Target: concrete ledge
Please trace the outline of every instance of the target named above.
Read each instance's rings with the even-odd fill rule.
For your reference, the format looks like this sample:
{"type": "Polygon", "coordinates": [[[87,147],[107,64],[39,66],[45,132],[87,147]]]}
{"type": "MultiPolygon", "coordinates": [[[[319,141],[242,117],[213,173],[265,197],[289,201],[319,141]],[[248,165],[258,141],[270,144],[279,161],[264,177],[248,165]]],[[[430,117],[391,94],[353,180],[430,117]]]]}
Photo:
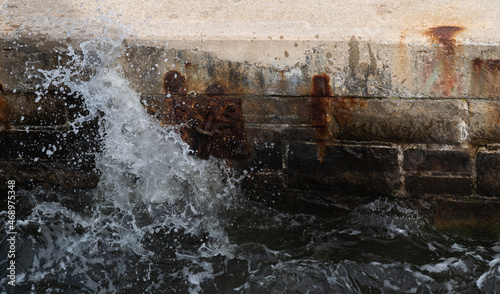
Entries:
{"type": "MultiPolygon", "coordinates": [[[[124,71],[132,86],[141,93],[161,94],[165,92],[164,77],[167,72],[174,71],[184,77],[183,91],[187,93],[210,94],[210,89],[216,86],[229,95],[315,96],[315,77],[323,77],[327,86],[321,96],[362,97],[443,98],[493,98],[499,96],[499,89],[489,85],[499,84],[500,58],[500,51],[498,47],[477,45],[466,47],[469,51],[449,58],[454,62],[452,73],[442,72],[447,66],[439,62],[438,47],[423,43],[418,50],[411,46],[412,53],[404,53],[416,59],[407,61],[402,65],[396,45],[371,45],[367,43],[356,44],[366,49],[367,61],[362,61],[359,53],[352,53],[352,40],[331,45],[337,49],[330,51],[322,51],[320,47],[305,53],[310,56],[304,62],[282,69],[267,65],[251,64],[245,61],[236,61],[222,60],[215,54],[196,50],[181,50],[152,47],[130,47],[123,58],[124,71]],[[490,65],[478,72],[473,65],[480,62],[490,65]],[[486,60],[480,59],[485,51],[492,58],[486,60]],[[399,74],[400,66],[404,67],[405,73],[399,74]],[[441,80],[452,75],[453,80],[441,80]],[[415,57],[411,54],[426,55],[415,57]],[[390,60],[387,56],[394,56],[390,60]],[[359,57],[348,57],[354,55],[359,57]]],[[[39,69],[52,69],[65,62],[68,47],[64,42],[48,42],[43,39],[0,39],[1,56],[0,61],[0,83],[6,91],[35,92],[42,79],[39,69]]],[[[220,43],[221,47],[226,48],[228,44],[220,43]]]]}

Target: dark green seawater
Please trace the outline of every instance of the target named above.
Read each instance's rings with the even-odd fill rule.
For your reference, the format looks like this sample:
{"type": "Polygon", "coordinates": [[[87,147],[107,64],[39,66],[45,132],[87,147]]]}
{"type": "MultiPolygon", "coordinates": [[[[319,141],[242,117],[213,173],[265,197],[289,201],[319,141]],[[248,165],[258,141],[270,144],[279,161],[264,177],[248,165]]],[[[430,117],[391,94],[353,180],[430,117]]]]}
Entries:
{"type": "MultiPolygon", "coordinates": [[[[30,192],[19,191],[20,198],[31,199],[32,212],[17,220],[16,267],[16,287],[8,286],[5,270],[8,246],[6,228],[2,230],[0,260],[2,264],[2,292],[9,293],[498,293],[500,286],[500,242],[476,240],[445,234],[435,229],[413,211],[387,201],[375,201],[342,218],[319,218],[311,215],[283,213],[243,199],[233,201],[208,218],[188,211],[175,212],[166,204],[145,205],[139,201],[120,208],[104,200],[88,201],[87,206],[80,209],[55,202],[36,202],[34,194],[53,193],[44,191],[30,192]]],[[[4,210],[1,214],[2,224],[7,222],[7,214],[4,210]]]]}

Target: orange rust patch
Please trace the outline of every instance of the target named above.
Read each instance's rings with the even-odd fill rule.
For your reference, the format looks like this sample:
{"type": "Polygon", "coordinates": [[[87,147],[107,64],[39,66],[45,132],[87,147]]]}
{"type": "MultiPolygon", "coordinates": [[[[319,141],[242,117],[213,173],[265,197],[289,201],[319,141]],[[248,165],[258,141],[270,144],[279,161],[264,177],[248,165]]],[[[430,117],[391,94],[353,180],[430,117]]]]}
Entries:
{"type": "Polygon", "coordinates": [[[429,84],[428,87],[433,87],[430,89],[434,92],[439,92],[444,96],[450,96],[452,92],[460,87],[460,83],[458,79],[456,67],[456,44],[455,35],[464,29],[463,27],[453,26],[441,26],[437,27],[431,28],[424,33],[433,41],[431,42],[441,44],[437,48],[437,64],[433,64],[433,71],[437,71],[433,73],[432,72],[430,77],[425,77],[429,84]],[[436,80],[432,80],[435,76],[439,76],[436,80]]]}
{"type": "Polygon", "coordinates": [[[500,60],[496,59],[483,60],[479,58],[477,58],[472,61],[472,70],[471,89],[472,95],[480,97],[484,97],[493,98],[500,96],[500,60]]]}
{"type": "Polygon", "coordinates": [[[478,73],[480,72],[484,63],[483,59],[477,58],[472,61],[473,68],[473,72],[477,74],[478,73]]]}
{"type": "Polygon", "coordinates": [[[434,41],[443,45],[448,54],[454,54],[454,50],[456,42],[454,38],[456,34],[464,29],[463,27],[451,26],[441,26],[432,28],[426,31],[426,35],[427,35],[434,41]]]}
{"type": "Polygon", "coordinates": [[[186,79],[178,72],[173,70],[168,72],[164,75],[164,80],[163,87],[166,94],[185,94],[187,91],[186,79]]]}
{"type": "Polygon", "coordinates": [[[329,128],[332,121],[332,115],[330,109],[331,96],[330,85],[330,77],[325,73],[321,75],[315,75],[312,80],[312,97],[309,104],[309,114],[311,118],[313,127],[315,130],[315,137],[318,148],[318,160],[322,163],[325,152],[326,141],[332,139],[333,136],[329,128]]]}

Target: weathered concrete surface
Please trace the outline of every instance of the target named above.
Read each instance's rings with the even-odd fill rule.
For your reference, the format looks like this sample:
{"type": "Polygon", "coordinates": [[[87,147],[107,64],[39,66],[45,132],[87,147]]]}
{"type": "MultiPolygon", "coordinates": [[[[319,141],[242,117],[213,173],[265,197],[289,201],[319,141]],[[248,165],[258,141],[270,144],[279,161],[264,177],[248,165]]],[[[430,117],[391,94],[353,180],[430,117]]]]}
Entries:
{"type": "Polygon", "coordinates": [[[485,145],[491,143],[498,143],[500,136],[500,101],[498,101],[499,95],[496,96],[494,101],[474,100],[470,101],[470,130],[471,142],[478,145],[485,145]]]}
{"type": "MultiPolygon", "coordinates": [[[[215,127],[207,124],[210,112],[196,107],[179,108],[175,102],[233,101],[241,108],[242,123],[223,126],[227,130],[238,130],[240,146],[248,145],[252,151],[232,163],[237,169],[251,171],[244,188],[257,198],[291,208],[327,215],[348,211],[357,205],[379,196],[421,202],[433,211],[435,224],[444,229],[454,225],[484,228],[498,222],[500,170],[499,158],[500,138],[500,2],[476,0],[440,1],[431,0],[417,1],[273,1],[228,0],[216,1],[120,1],[0,0],[0,175],[31,186],[56,185],[82,188],[94,186],[99,175],[93,170],[91,153],[98,151],[98,142],[89,139],[96,135],[94,124],[87,133],[69,134],[67,126],[82,109],[78,99],[60,94],[56,88],[42,89],[46,96],[40,104],[33,93],[40,89],[43,78],[40,70],[55,69],[69,61],[69,46],[81,55],[81,41],[93,39],[109,39],[122,44],[124,51],[120,61],[131,86],[142,94],[142,103],[163,124],[188,123],[186,139],[197,154],[229,154],[206,146],[223,146],[207,141],[215,127]],[[35,183],[29,180],[32,174],[39,180],[35,183]]],[[[210,120],[221,125],[232,119],[228,113],[225,120],[210,120]]]]}
{"type": "Polygon", "coordinates": [[[106,35],[112,37],[126,32],[126,43],[131,45],[128,58],[124,58],[125,70],[138,91],[154,94],[163,93],[162,77],[167,71],[176,70],[185,76],[189,87],[188,91],[203,93],[210,84],[224,84],[225,94],[244,94],[307,95],[311,88],[311,77],[316,74],[328,74],[332,95],[350,96],[451,97],[497,97],[498,91],[500,53],[498,49],[500,4],[492,1],[466,0],[447,2],[426,0],[415,3],[408,1],[338,1],[334,2],[293,0],[269,3],[262,1],[153,1],[143,2],[110,0],[106,1],[70,1],[4,0],[0,14],[0,34],[3,40],[4,56],[1,65],[0,81],[7,90],[32,89],[20,70],[11,62],[25,56],[26,65],[35,66],[31,80],[37,80],[36,69],[40,60],[46,63],[58,55],[52,49],[64,52],[68,43],[78,48],[79,41],[106,35]]]}

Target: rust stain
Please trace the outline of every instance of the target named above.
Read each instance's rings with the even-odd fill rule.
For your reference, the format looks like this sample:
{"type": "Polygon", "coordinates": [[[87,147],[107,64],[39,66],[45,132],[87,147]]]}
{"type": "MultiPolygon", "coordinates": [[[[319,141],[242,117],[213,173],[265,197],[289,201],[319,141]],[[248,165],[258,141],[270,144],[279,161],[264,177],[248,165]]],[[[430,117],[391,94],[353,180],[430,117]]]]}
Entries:
{"type": "Polygon", "coordinates": [[[332,101],[332,108],[334,117],[339,126],[345,127],[349,128],[352,123],[353,114],[358,110],[367,107],[367,103],[365,99],[355,98],[339,97],[335,97],[332,101]]]}
{"type": "Polygon", "coordinates": [[[315,75],[312,80],[312,96],[317,97],[322,97],[331,96],[330,85],[330,79],[328,75],[324,73],[325,74],[319,75],[315,75]]]}
{"type": "Polygon", "coordinates": [[[454,26],[441,26],[437,27],[431,28],[424,33],[429,37],[433,43],[440,44],[437,48],[437,64],[433,65],[433,68],[429,76],[426,77],[426,87],[430,90],[440,92],[444,96],[450,96],[452,92],[457,90],[460,86],[460,83],[457,76],[456,65],[456,48],[457,46],[455,38],[456,34],[464,30],[464,27],[454,26]]]}
{"type": "MultiPolygon", "coordinates": [[[[11,128],[10,123],[9,125],[10,112],[7,101],[6,101],[5,97],[0,95],[0,124],[2,124],[4,130],[10,130],[11,128]]],[[[4,90],[2,89],[0,89],[0,90],[4,90]]],[[[2,91],[0,91],[0,92],[4,92],[2,91]]]]}
{"type": "Polygon", "coordinates": [[[311,93],[312,97],[309,104],[309,114],[311,118],[313,127],[315,131],[315,137],[318,148],[317,158],[322,164],[325,153],[326,142],[334,137],[333,136],[329,128],[332,122],[332,115],[329,107],[331,102],[330,78],[325,72],[321,75],[315,75],[312,80],[312,89],[311,93]]]}
{"type": "Polygon", "coordinates": [[[207,96],[203,97],[175,97],[173,103],[173,109],[176,125],[180,125],[179,131],[184,141],[189,144],[195,155],[201,158],[206,159],[212,156],[219,158],[234,159],[241,159],[251,157],[251,151],[249,146],[246,141],[246,135],[242,113],[242,102],[240,98],[222,98],[215,96],[207,96]]]}
{"type": "Polygon", "coordinates": [[[480,97],[484,97],[493,98],[500,96],[500,59],[489,59],[485,60],[477,58],[472,61],[472,68],[471,89],[472,95],[480,97]]]}
{"type": "Polygon", "coordinates": [[[179,72],[172,70],[173,71],[168,71],[164,76],[164,78],[163,87],[166,94],[174,94],[179,95],[185,94],[187,93],[187,89],[186,78],[179,73],[179,72]]]}
{"type": "Polygon", "coordinates": [[[464,29],[463,27],[453,26],[440,26],[438,27],[431,28],[425,32],[432,40],[443,45],[448,54],[454,54],[456,42],[454,38],[456,34],[464,29]]]}
{"type": "Polygon", "coordinates": [[[148,114],[153,116],[157,118],[162,126],[171,126],[175,124],[175,115],[173,109],[174,98],[171,97],[169,98],[160,99],[147,102],[143,100],[143,104],[146,108],[148,114]]]}
{"type": "Polygon", "coordinates": [[[392,77],[397,81],[397,85],[400,91],[404,86],[404,82],[411,76],[410,67],[411,69],[408,54],[408,46],[406,42],[406,31],[402,31],[399,42],[397,46],[398,54],[398,61],[396,69],[396,74],[392,77]]]}
{"type": "Polygon", "coordinates": [[[480,73],[482,69],[484,62],[485,61],[479,58],[477,58],[472,61],[473,71],[476,74],[480,73]]]}

